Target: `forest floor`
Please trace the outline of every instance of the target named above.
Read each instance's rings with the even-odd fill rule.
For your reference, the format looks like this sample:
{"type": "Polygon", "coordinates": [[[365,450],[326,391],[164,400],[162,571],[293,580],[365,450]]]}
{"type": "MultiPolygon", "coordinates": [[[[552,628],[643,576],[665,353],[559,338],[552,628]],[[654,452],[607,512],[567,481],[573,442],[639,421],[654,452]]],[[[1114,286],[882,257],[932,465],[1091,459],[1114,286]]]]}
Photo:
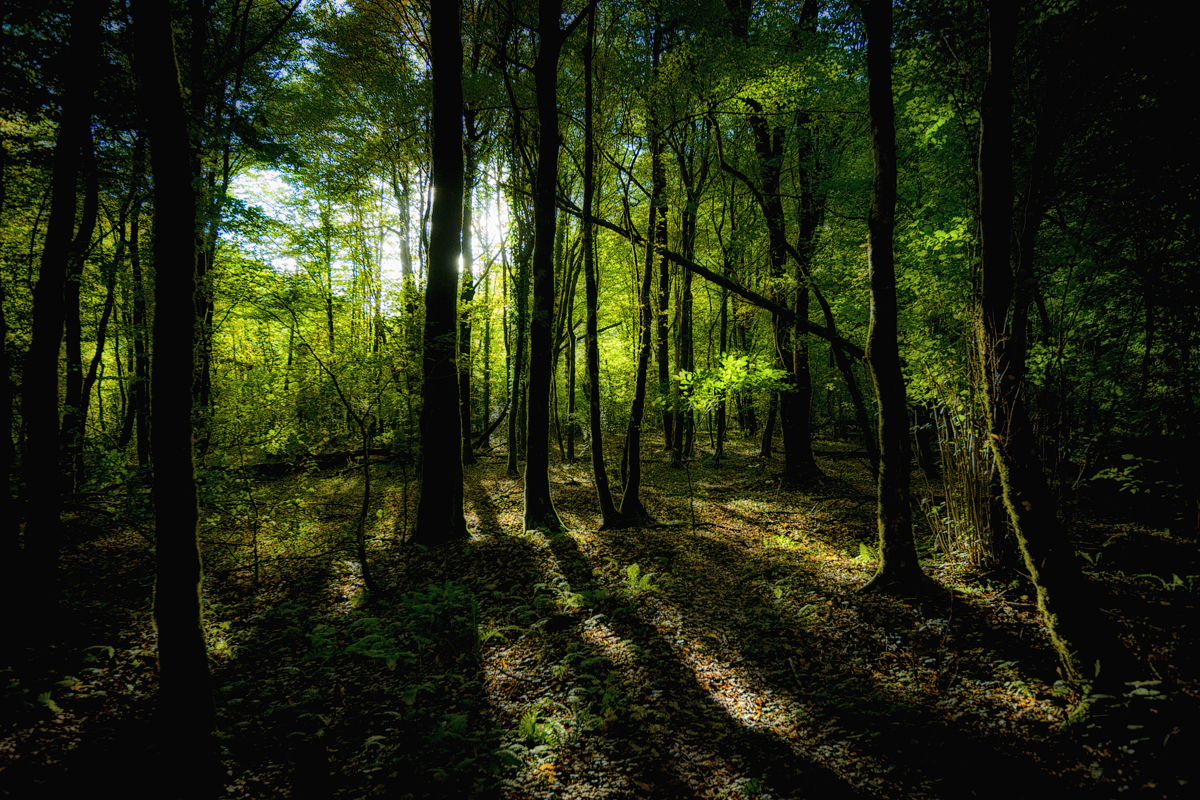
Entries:
{"type": "MultiPolygon", "coordinates": [[[[206,617],[224,763],[224,798],[496,797],[505,798],[894,798],[1195,796],[1200,643],[1195,630],[1200,568],[1196,544],[1122,520],[1073,511],[1079,548],[1104,594],[1103,607],[1146,666],[1144,680],[1094,702],[1091,715],[1064,726],[1078,699],[1057,683],[1056,664],[1026,583],[978,573],[930,548],[923,550],[925,570],[950,591],[945,602],[920,604],[856,592],[873,573],[874,497],[866,465],[844,445],[822,441],[816,451],[827,480],[806,491],[781,487],[778,462],[760,459],[749,446],[735,446],[720,465],[697,459],[681,470],[647,458],[643,498],[656,526],[600,532],[588,460],[552,466],[552,488],[567,534],[522,531],[522,482],[505,476],[505,460],[493,455],[466,469],[470,541],[433,552],[402,545],[417,499],[412,470],[396,464],[373,467],[369,562],[379,589],[368,597],[351,543],[362,501],[361,469],[328,469],[253,481],[228,473],[209,473],[205,483],[206,617]]],[[[137,780],[155,746],[150,719],[157,677],[149,604],[154,561],[141,510],[94,498],[71,511],[64,569],[67,603],[60,644],[0,662],[0,797],[67,797],[118,784],[123,795],[163,796],[137,780]]]]}

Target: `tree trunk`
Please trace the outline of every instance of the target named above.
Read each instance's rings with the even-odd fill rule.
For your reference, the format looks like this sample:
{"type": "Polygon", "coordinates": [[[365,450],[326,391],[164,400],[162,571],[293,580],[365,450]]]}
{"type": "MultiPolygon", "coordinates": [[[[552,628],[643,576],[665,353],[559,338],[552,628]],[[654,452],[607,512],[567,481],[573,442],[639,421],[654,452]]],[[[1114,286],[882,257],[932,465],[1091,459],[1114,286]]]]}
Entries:
{"type": "MultiPolygon", "coordinates": [[[[141,265],[141,243],[140,238],[141,196],[134,205],[130,227],[130,261],[133,284],[132,288],[133,298],[134,371],[130,402],[136,433],[136,449],[139,467],[149,467],[152,461],[149,410],[149,389],[150,357],[146,288],[141,265]]],[[[141,153],[144,160],[144,146],[141,153]]]]}
{"type": "Polygon", "coordinates": [[[995,456],[1005,507],[1027,570],[1036,587],[1038,607],[1060,661],[1063,677],[1077,685],[1090,686],[1097,678],[1118,687],[1129,666],[1128,656],[1097,606],[1097,601],[1058,515],[1056,505],[1037,456],[1035,434],[1024,403],[1028,294],[1018,282],[1032,280],[1031,264],[1020,262],[1015,275],[1011,262],[1014,196],[1011,153],[1012,61],[1016,29],[1016,8],[999,2],[989,9],[989,66],[982,103],[978,176],[982,248],[982,289],[977,330],[988,427],[988,442],[995,456]]]}
{"type": "Polygon", "coordinates": [[[534,196],[534,247],[532,257],[532,312],[530,316],[529,365],[527,404],[527,430],[528,440],[524,486],[524,529],[564,530],[563,525],[553,504],[549,483],[549,440],[551,381],[553,365],[555,282],[554,246],[556,227],[556,188],[560,142],[557,101],[557,70],[563,36],[559,26],[562,0],[543,0],[539,5],[539,44],[535,80],[539,126],[537,167],[534,196]]]}
{"type": "Polygon", "coordinates": [[[898,342],[898,315],[893,244],[894,219],[897,191],[894,114],[891,76],[892,0],[871,0],[864,11],[867,34],[868,95],[873,164],[872,198],[868,218],[868,254],[871,288],[871,307],[867,352],[877,395],[880,461],[877,512],[879,537],[878,572],[861,590],[907,596],[936,592],[940,587],[921,571],[913,537],[910,497],[911,461],[906,393],[901,367],[898,342]]]}
{"type": "Polygon", "coordinates": [[[595,486],[602,519],[602,530],[618,525],[619,515],[612,496],[606,465],[600,402],[598,327],[598,298],[599,292],[595,259],[594,225],[591,221],[595,184],[594,110],[593,99],[593,65],[595,46],[595,6],[589,10],[587,37],[584,54],[585,74],[584,184],[582,232],[586,303],[585,355],[587,384],[588,420],[591,443],[591,457],[595,486]]]}
{"type": "Polygon", "coordinates": [[[475,291],[473,271],[472,225],[473,219],[472,200],[473,177],[475,168],[473,150],[467,138],[464,180],[462,218],[462,244],[461,248],[462,266],[461,305],[459,311],[458,376],[462,440],[462,460],[464,465],[475,464],[476,460],[472,444],[471,400],[471,314],[475,291]]]}
{"type": "Polygon", "coordinates": [[[525,456],[524,441],[524,421],[526,388],[524,381],[526,371],[527,351],[529,280],[529,246],[525,226],[518,222],[518,246],[514,267],[516,272],[513,282],[513,290],[516,295],[517,317],[514,334],[515,345],[511,348],[513,352],[510,397],[510,412],[508,428],[508,453],[507,476],[514,478],[520,477],[519,460],[525,456]]]}
{"type": "Polygon", "coordinates": [[[458,266],[463,224],[463,192],[462,45],[459,33],[459,2],[433,3],[430,15],[434,89],[433,184],[435,188],[431,218],[423,361],[424,381],[420,421],[421,453],[420,495],[411,541],[416,544],[434,546],[469,537],[464,511],[461,417],[459,407],[456,349],[458,266]]]}
{"type": "Polygon", "coordinates": [[[183,88],[176,62],[172,23],[168,5],[142,0],[134,7],[141,106],[147,119],[155,193],[155,285],[154,358],[151,375],[157,572],[153,610],[158,634],[159,687],[158,720],[165,757],[162,761],[164,775],[176,780],[183,775],[210,793],[215,792],[218,769],[214,711],[201,611],[202,564],[198,539],[199,514],[193,450],[193,390],[198,332],[195,298],[197,290],[197,193],[194,187],[193,152],[183,88]]]}
{"type": "Polygon", "coordinates": [[[22,416],[26,431],[23,465],[25,474],[26,504],[23,563],[15,575],[25,577],[29,611],[18,615],[31,634],[43,638],[56,629],[52,621],[57,609],[61,474],[60,466],[59,363],[65,314],[64,295],[69,262],[75,257],[73,242],[76,217],[76,188],[82,164],[82,150],[89,137],[92,99],[103,4],[93,0],[71,6],[71,54],[79,68],[69,71],[62,106],[63,110],[53,155],[50,212],[37,282],[33,294],[33,320],[22,380],[22,416]]]}
{"type": "Polygon", "coordinates": [[[780,392],[771,392],[768,399],[768,407],[767,414],[760,443],[759,458],[772,459],[775,428],[777,423],[780,392]]]}
{"type": "MultiPolygon", "coordinates": [[[[722,390],[718,401],[716,413],[716,436],[714,446],[714,461],[719,465],[720,460],[724,455],[724,444],[727,426],[727,408],[728,400],[726,392],[722,390]]],[[[719,363],[723,363],[728,347],[728,313],[729,295],[728,291],[722,291],[719,318],[719,363]]]]}
{"type": "MultiPolygon", "coordinates": [[[[671,374],[669,356],[670,335],[669,316],[670,282],[670,264],[665,258],[660,258],[657,272],[656,347],[656,360],[658,384],[656,401],[660,404],[663,436],[663,450],[668,451],[670,464],[678,464],[679,455],[674,449],[674,433],[675,415],[673,406],[669,401],[671,394],[671,374]]],[[[665,249],[667,245],[667,206],[665,198],[666,181],[665,168],[662,164],[663,147],[661,134],[654,130],[651,134],[650,152],[653,160],[652,175],[652,203],[657,199],[659,206],[653,238],[665,249]]]]}
{"type": "MultiPolygon", "coordinates": [[[[0,594],[0,600],[9,608],[17,608],[22,587],[18,579],[20,563],[20,533],[11,492],[13,463],[16,454],[12,437],[14,385],[11,379],[12,361],[8,344],[8,321],[5,309],[6,297],[3,282],[0,282],[0,436],[0,481],[4,482],[0,487],[0,551],[0,580],[3,584],[0,594]]],[[[0,141],[0,218],[4,212],[6,204],[7,174],[7,150],[0,141]]]]}
{"type": "MultiPolygon", "coordinates": [[[[639,348],[634,393],[623,453],[623,493],[619,514],[626,524],[640,524],[652,521],[640,499],[641,466],[640,453],[640,435],[644,414],[650,352],[652,343],[654,313],[651,296],[653,277],[654,249],[652,243],[648,240],[639,297],[640,317],[639,348]]],[[[655,210],[652,205],[649,213],[653,217],[655,210]]]]}
{"type": "Polygon", "coordinates": [[[83,460],[83,445],[87,399],[84,389],[84,379],[82,355],[81,282],[85,259],[89,250],[99,211],[99,176],[97,171],[93,139],[90,130],[83,143],[83,165],[84,187],[82,211],[74,239],[65,282],[64,305],[64,344],[66,368],[61,438],[64,491],[74,492],[82,478],[83,460]]]}

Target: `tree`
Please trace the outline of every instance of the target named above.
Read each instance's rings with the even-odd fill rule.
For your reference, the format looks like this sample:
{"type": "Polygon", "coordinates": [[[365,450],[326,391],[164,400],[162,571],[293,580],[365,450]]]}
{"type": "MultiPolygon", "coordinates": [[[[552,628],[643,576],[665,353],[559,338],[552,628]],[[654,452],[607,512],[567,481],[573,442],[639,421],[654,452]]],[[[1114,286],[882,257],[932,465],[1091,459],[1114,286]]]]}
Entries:
{"type": "Polygon", "coordinates": [[[59,460],[60,447],[59,356],[67,313],[65,295],[69,264],[83,258],[75,235],[78,178],[83,168],[84,150],[90,142],[90,122],[97,62],[103,4],[97,0],[74,4],[70,17],[71,50],[83,68],[72,69],[66,79],[58,137],[54,147],[49,220],[34,295],[30,345],[23,376],[22,414],[26,432],[24,457],[27,491],[22,569],[28,582],[25,596],[35,603],[29,612],[21,615],[31,633],[53,629],[52,618],[58,602],[57,576],[60,541],[60,499],[62,476],[59,460]]]}
{"type": "Polygon", "coordinates": [[[533,298],[530,319],[528,397],[527,407],[528,445],[524,484],[524,525],[526,529],[562,530],[564,526],[553,504],[549,487],[549,437],[551,382],[553,372],[555,281],[554,247],[556,226],[558,159],[561,141],[558,124],[557,75],[562,44],[584,19],[581,13],[565,30],[560,28],[561,0],[539,0],[539,47],[535,72],[535,91],[538,113],[538,155],[534,191],[534,244],[531,262],[533,298]]]}
{"type": "Polygon", "coordinates": [[[431,56],[433,71],[433,205],[431,221],[423,364],[424,378],[420,424],[421,450],[421,492],[411,539],[414,544],[437,545],[469,537],[463,506],[462,430],[458,396],[457,345],[458,260],[461,248],[463,223],[463,158],[462,45],[459,33],[459,2],[432,5],[430,21],[431,56]]]}
{"type": "Polygon", "coordinates": [[[591,461],[603,529],[620,525],[618,512],[612,496],[605,459],[601,416],[598,320],[599,293],[595,260],[595,226],[591,220],[595,191],[595,135],[593,93],[595,46],[595,20],[596,10],[594,6],[589,9],[584,58],[585,75],[583,212],[581,220],[586,309],[585,348],[589,432],[591,439],[591,461]]]}
{"type": "Polygon", "coordinates": [[[879,535],[879,571],[861,590],[905,595],[934,591],[938,586],[921,570],[913,536],[910,490],[911,458],[906,390],[901,369],[898,338],[898,315],[893,240],[897,186],[895,127],[891,76],[892,0],[870,0],[863,10],[867,34],[868,86],[873,173],[870,210],[868,220],[868,255],[871,289],[871,317],[866,353],[877,395],[879,454],[877,520],[879,535]]]}
{"type": "Polygon", "coordinates": [[[1028,257],[1012,260],[1013,209],[1012,144],[1012,70],[1017,21],[1015,5],[997,2],[988,8],[989,66],[981,105],[978,174],[982,267],[977,329],[987,423],[987,439],[995,459],[1007,514],[1027,570],[1036,588],[1038,607],[1067,680],[1086,687],[1102,676],[1110,685],[1119,686],[1129,667],[1126,655],[1102,614],[1098,620],[1096,599],[1063,526],[1037,454],[1037,439],[1024,399],[1027,376],[1026,326],[1034,276],[1028,257]]]}
{"type": "MultiPolygon", "coordinates": [[[[194,146],[189,134],[190,122],[177,61],[170,7],[150,0],[141,0],[135,8],[136,58],[142,109],[146,119],[156,200],[154,241],[155,277],[154,357],[151,370],[151,421],[153,436],[156,571],[154,613],[158,636],[159,686],[158,719],[165,751],[164,772],[175,783],[184,775],[209,791],[215,788],[217,760],[215,720],[201,610],[202,565],[198,537],[199,509],[193,457],[193,389],[198,339],[196,305],[198,258],[194,146]]],[[[195,786],[178,793],[191,794],[195,786]]]]}

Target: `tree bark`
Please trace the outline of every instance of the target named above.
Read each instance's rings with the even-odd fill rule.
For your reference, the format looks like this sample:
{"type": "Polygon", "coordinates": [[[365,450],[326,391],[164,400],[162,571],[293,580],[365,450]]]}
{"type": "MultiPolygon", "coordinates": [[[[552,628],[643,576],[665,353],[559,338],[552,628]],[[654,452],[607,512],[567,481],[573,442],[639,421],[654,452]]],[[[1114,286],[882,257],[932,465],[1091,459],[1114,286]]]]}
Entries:
{"type": "Polygon", "coordinates": [[[1015,273],[1012,264],[1013,205],[1012,148],[1012,63],[1016,29],[1016,4],[996,3],[989,8],[989,67],[982,100],[978,170],[982,249],[982,283],[977,330],[988,428],[987,438],[996,460],[1005,505],[1025,566],[1036,587],[1038,608],[1058,656],[1063,677],[1080,687],[1092,686],[1097,679],[1118,687],[1131,665],[1116,635],[1097,608],[1097,598],[1083,571],[1063,524],[1038,458],[1036,436],[1024,402],[1026,363],[1026,323],[1029,293],[1019,283],[1032,279],[1031,264],[1019,262],[1015,273]]]}
{"type": "Polygon", "coordinates": [[[184,775],[208,792],[217,790],[218,768],[214,711],[201,611],[203,569],[198,540],[199,507],[194,471],[193,393],[199,329],[196,306],[198,255],[196,244],[197,200],[189,120],[177,63],[169,6],[148,0],[139,0],[134,9],[141,108],[146,117],[155,190],[155,282],[154,359],[151,372],[156,547],[157,565],[154,604],[158,641],[159,678],[158,719],[165,756],[161,761],[165,776],[177,780],[184,775]]]}
{"type": "Polygon", "coordinates": [[[66,369],[61,438],[64,491],[71,492],[75,490],[82,478],[84,433],[86,418],[87,397],[84,390],[84,378],[82,357],[81,280],[86,257],[89,251],[99,211],[99,176],[97,171],[93,139],[90,130],[83,143],[82,164],[84,189],[81,213],[72,245],[65,284],[64,303],[64,347],[66,359],[66,369]]]}
{"type": "Polygon", "coordinates": [[[557,101],[557,71],[563,36],[559,26],[562,0],[542,0],[539,4],[539,44],[535,80],[539,127],[538,150],[534,197],[534,247],[531,262],[533,299],[530,319],[527,430],[528,439],[524,485],[524,529],[564,530],[564,526],[552,501],[549,483],[549,442],[551,379],[553,370],[555,281],[554,247],[556,227],[556,188],[560,142],[557,101]]]}
{"type": "Polygon", "coordinates": [[[868,94],[873,167],[872,194],[868,220],[868,254],[871,290],[871,305],[867,354],[877,394],[880,464],[878,480],[877,522],[879,534],[878,572],[861,590],[906,596],[936,592],[941,588],[921,570],[913,538],[910,493],[911,465],[907,403],[898,344],[898,314],[893,239],[897,184],[894,113],[891,76],[892,0],[870,0],[864,11],[867,36],[868,94]]]}
{"type": "Polygon", "coordinates": [[[598,310],[599,288],[595,258],[594,225],[590,219],[594,202],[595,186],[594,102],[593,96],[595,38],[595,7],[588,12],[587,38],[584,53],[585,77],[583,217],[581,221],[582,227],[586,309],[585,355],[586,363],[588,417],[594,482],[601,513],[602,529],[614,527],[619,523],[619,514],[612,496],[606,464],[601,413],[599,377],[598,310]]]}
{"type": "Polygon", "coordinates": [[[515,343],[512,349],[512,371],[510,385],[510,412],[508,428],[508,452],[507,477],[517,478],[521,475],[519,460],[525,456],[523,423],[527,388],[525,384],[527,357],[529,278],[529,247],[524,225],[518,223],[518,248],[514,262],[515,275],[513,282],[513,291],[516,295],[517,317],[513,336],[515,343]]]}
{"type": "Polygon", "coordinates": [[[462,460],[464,465],[475,464],[476,460],[472,444],[471,397],[471,307],[475,294],[473,266],[472,225],[473,221],[472,198],[473,179],[475,169],[473,147],[468,136],[464,141],[465,158],[462,221],[462,263],[461,306],[459,310],[458,377],[462,440],[462,460]]]}
{"type": "Polygon", "coordinates": [[[435,188],[431,216],[423,363],[424,381],[420,425],[421,447],[420,495],[411,541],[416,544],[434,546],[469,537],[464,511],[461,417],[459,407],[456,349],[458,268],[463,222],[463,159],[462,44],[459,32],[459,2],[433,3],[430,16],[433,71],[433,184],[435,188]]]}
{"type": "Polygon", "coordinates": [[[82,150],[90,135],[90,119],[103,3],[94,0],[73,4],[71,11],[71,53],[79,67],[69,71],[62,105],[63,109],[52,161],[50,213],[33,301],[31,338],[22,379],[22,417],[27,432],[23,462],[26,488],[26,504],[23,563],[15,575],[24,577],[26,589],[22,596],[31,599],[29,611],[18,615],[31,634],[44,638],[52,629],[58,601],[57,573],[60,542],[60,444],[59,359],[63,335],[68,264],[74,257],[74,231],[76,220],[77,182],[82,166],[82,150]]]}

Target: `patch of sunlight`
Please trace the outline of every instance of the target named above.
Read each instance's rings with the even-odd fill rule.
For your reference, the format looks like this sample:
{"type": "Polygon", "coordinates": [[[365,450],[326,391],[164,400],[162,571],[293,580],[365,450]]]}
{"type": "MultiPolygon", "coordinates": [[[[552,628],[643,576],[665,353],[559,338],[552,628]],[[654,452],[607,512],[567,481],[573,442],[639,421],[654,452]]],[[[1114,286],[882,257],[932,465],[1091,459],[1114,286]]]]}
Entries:
{"type": "Polygon", "coordinates": [[[329,566],[329,579],[326,586],[326,591],[335,601],[339,613],[349,613],[359,606],[364,598],[365,586],[362,577],[361,564],[356,560],[345,559],[332,562],[329,566]]]}
{"type": "Polygon", "coordinates": [[[774,509],[773,504],[766,503],[761,501],[747,498],[739,498],[728,501],[725,505],[729,510],[743,512],[748,512],[758,514],[764,514],[771,513],[774,509]]]}
{"type": "Polygon", "coordinates": [[[585,623],[582,633],[582,637],[599,648],[608,657],[615,663],[628,665],[634,663],[638,654],[631,642],[622,638],[602,620],[594,618],[585,623]]]}
{"type": "Polygon", "coordinates": [[[779,549],[792,550],[797,550],[804,549],[805,545],[804,543],[785,534],[778,534],[776,535],[767,537],[763,540],[765,545],[779,549]]]}

